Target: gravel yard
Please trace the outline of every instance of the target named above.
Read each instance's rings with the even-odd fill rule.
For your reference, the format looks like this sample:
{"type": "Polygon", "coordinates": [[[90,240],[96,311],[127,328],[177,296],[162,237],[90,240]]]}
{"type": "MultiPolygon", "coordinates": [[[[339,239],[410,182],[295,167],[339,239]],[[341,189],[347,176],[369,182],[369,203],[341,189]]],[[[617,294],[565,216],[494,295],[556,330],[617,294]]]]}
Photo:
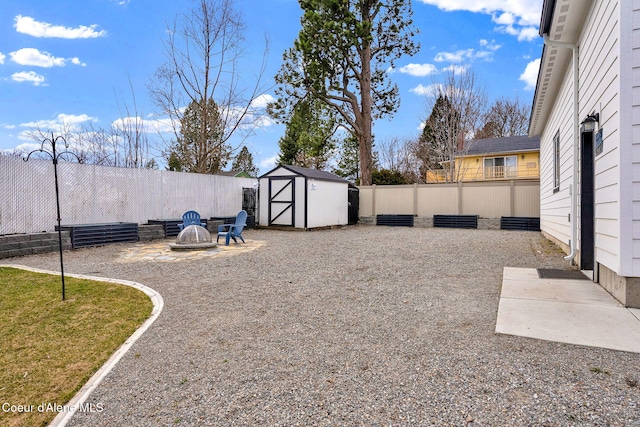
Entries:
{"type": "MultiPolygon", "coordinates": [[[[75,414],[70,426],[154,426],[158,425],[265,426],[429,426],[640,426],[640,355],[494,334],[503,266],[567,268],[563,254],[536,232],[357,226],[334,230],[307,232],[248,230],[242,236],[267,243],[251,252],[195,260],[123,262],[120,255],[127,244],[65,252],[65,272],[133,280],[159,291],[166,305],[158,320],[133,346],[89,398],[89,402],[102,404],[103,412],[75,414]]],[[[3,260],[54,271],[59,268],[58,253],[3,260]]]]}

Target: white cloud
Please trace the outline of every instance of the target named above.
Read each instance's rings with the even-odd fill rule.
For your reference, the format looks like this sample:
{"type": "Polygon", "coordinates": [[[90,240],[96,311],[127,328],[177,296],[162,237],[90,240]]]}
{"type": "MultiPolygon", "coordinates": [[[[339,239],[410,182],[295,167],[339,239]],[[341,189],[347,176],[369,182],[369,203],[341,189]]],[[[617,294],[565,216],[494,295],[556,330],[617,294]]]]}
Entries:
{"type": "Polygon", "coordinates": [[[492,45],[489,50],[476,50],[471,48],[469,49],[458,50],[454,52],[441,52],[437,53],[434,59],[436,62],[440,62],[461,63],[467,61],[479,60],[492,61],[495,50],[499,49],[500,45],[492,45]]]}
{"type": "Polygon", "coordinates": [[[506,12],[494,17],[493,16],[493,21],[497,24],[510,26],[516,23],[516,19],[514,15],[511,13],[506,12]]]}
{"type": "Polygon", "coordinates": [[[455,65],[453,64],[449,66],[442,69],[442,71],[448,72],[452,72],[457,75],[462,74],[467,71],[468,67],[459,65],[455,65]]]}
{"type": "Polygon", "coordinates": [[[529,41],[534,39],[531,32],[536,31],[536,29],[539,24],[543,0],[476,0],[472,1],[466,0],[419,0],[423,3],[435,6],[444,11],[466,11],[491,15],[493,20],[498,26],[498,30],[505,33],[517,36],[519,41],[525,40],[529,41]]]}
{"type": "Polygon", "coordinates": [[[260,169],[265,169],[270,170],[274,168],[276,164],[277,160],[277,155],[274,155],[274,156],[266,158],[261,160],[259,166],[260,169]]]}
{"type": "Polygon", "coordinates": [[[496,51],[501,48],[501,45],[497,44],[494,39],[490,41],[483,39],[481,39],[479,43],[481,47],[482,47],[491,51],[496,51]]]}
{"type": "Polygon", "coordinates": [[[495,15],[502,15],[506,13],[513,15],[522,25],[538,25],[540,20],[540,16],[542,9],[542,0],[476,0],[472,1],[466,0],[419,0],[423,3],[433,5],[445,11],[467,11],[495,15]]]}
{"type": "Polygon", "coordinates": [[[468,49],[464,50],[460,50],[453,52],[441,52],[437,53],[434,59],[437,62],[461,62],[465,59],[471,58],[474,53],[474,49],[468,49]]]}
{"type": "Polygon", "coordinates": [[[412,76],[421,77],[427,76],[433,74],[437,72],[437,67],[431,64],[417,64],[411,63],[406,65],[395,70],[391,68],[387,71],[392,72],[398,71],[397,72],[408,74],[412,76]]]}
{"type": "Polygon", "coordinates": [[[71,62],[76,65],[86,66],[86,63],[81,62],[79,58],[75,57],[70,59],[71,62]]]}
{"type": "Polygon", "coordinates": [[[37,49],[33,48],[23,48],[11,53],[10,52],[11,60],[21,65],[43,67],[47,68],[55,66],[65,66],[65,58],[55,57],[47,52],[41,52],[37,49]]]}
{"type": "MultiPolygon", "coordinates": [[[[144,121],[147,132],[153,131],[153,132],[161,134],[170,134],[174,132],[174,128],[172,120],[169,118],[156,118],[155,115],[149,115],[144,121]]],[[[179,122],[176,126],[179,127],[179,122]]]]}
{"type": "Polygon", "coordinates": [[[23,71],[12,74],[11,79],[17,82],[31,82],[35,86],[39,86],[43,84],[45,80],[45,77],[36,73],[32,71],[23,71]]]}
{"type": "Polygon", "coordinates": [[[156,133],[165,134],[170,134],[175,132],[170,119],[156,118],[153,115],[149,115],[146,119],[138,116],[136,117],[126,117],[117,119],[112,122],[112,126],[117,130],[137,129],[148,134],[156,133]]]}
{"type": "Polygon", "coordinates": [[[518,35],[518,41],[531,41],[536,39],[539,38],[539,32],[537,28],[535,27],[525,27],[527,28],[522,28],[518,35]]]}
{"type": "Polygon", "coordinates": [[[5,55],[0,52],[0,64],[4,64],[4,61],[6,57],[6,55],[5,55]]]}
{"type": "Polygon", "coordinates": [[[268,94],[262,94],[257,97],[252,101],[251,106],[253,108],[266,108],[267,104],[271,103],[275,101],[275,99],[272,95],[268,94]]]}
{"type": "Polygon", "coordinates": [[[419,85],[409,90],[413,93],[421,96],[425,96],[433,93],[434,87],[434,85],[430,85],[426,86],[419,84],[419,85]]]}
{"type": "Polygon", "coordinates": [[[540,65],[540,60],[539,58],[527,64],[524,72],[520,75],[519,80],[525,82],[525,90],[535,90],[537,82],[540,65]]]}
{"type": "Polygon", "coordinates": [[[97,30],[98,26],[96,24],[88,26],[83,25],[73,28],[37,21],[30,17],[19,15],[15,17],[15,22],[14,26],[17,32],[40,38],[53,38],[76,39],[82,39],[102,37],[107,35],[107,32],[103,30],[97,30]]]}
{"type": "Polygon", "coordinates": [[[96,122],[97,118],[92,117],[86,114],[77,115],[60,113],[54,119],[34,121],[35,122],[28,122],[20,124],[21,127],[31,128],[35,128],[43,130],[47,130],[47,129],[60,131],[61,130],[77,129],[81,124],[89,122],[96,122]]]}

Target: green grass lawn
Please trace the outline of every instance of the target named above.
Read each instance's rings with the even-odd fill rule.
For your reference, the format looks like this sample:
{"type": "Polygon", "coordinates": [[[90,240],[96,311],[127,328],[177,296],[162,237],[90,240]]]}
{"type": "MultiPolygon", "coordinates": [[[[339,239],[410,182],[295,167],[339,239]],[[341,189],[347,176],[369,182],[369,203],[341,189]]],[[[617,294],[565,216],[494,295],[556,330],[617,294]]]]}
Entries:
{"type": "Polygon", "coordinates": [[[18,269],[0,267],[0,406],[0,426],[29,426],[46,425],[56,416],[57,412],[38,412],[38,406],[42,404],[66,404],[73,396],[117,349],[151,314],[153,306],[148,296],[139,290],[124,285],[65,277],[66,301],[61,300],[61,276],[36,273],[18,269]],[[33,412],[24,412],[32,405],[33,412]]]}

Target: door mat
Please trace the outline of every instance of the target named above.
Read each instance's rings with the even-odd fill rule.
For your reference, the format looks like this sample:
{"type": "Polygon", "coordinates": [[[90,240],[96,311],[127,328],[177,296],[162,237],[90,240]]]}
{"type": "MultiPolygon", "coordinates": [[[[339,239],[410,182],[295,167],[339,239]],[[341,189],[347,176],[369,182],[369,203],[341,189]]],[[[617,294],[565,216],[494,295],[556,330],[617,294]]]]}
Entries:
{"type": "Polygon", "coordinates": [[[550,269],[546,269],[538,268],[537,270],[539,278],[552,279],[560,279],[583,280],[589,280],[589,278],[583,274],[580,270],[572,270],[550,269]]]}

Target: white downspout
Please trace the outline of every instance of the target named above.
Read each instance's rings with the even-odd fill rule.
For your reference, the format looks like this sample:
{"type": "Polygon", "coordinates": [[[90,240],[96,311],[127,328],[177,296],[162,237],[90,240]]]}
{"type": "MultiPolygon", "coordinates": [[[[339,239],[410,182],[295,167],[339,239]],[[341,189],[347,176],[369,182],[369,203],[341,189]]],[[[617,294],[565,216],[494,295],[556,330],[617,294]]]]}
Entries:
{"type": "Polygon", "coordinates": [[[578,168],[579,146],[579,107],[578,103],[579,97],[579,93],[578,89],[579,79],[578,46],[574,44],[565,42],[552,41],[548,38],[548,34],[543,34],[544,43],[552,47],[571,48],[573,56],[572,60],[573,64],[573,104],[574,110],[573,114],[574,122],[573,124],[574,134],[573,172],[573,182],[569,189],[571,204],[571,229],[570,252],[564,259],[573,263],[577,250],[576,246],[577,240],[577,215],[578,193],[577,189],[578,185],[578,168]]]}

